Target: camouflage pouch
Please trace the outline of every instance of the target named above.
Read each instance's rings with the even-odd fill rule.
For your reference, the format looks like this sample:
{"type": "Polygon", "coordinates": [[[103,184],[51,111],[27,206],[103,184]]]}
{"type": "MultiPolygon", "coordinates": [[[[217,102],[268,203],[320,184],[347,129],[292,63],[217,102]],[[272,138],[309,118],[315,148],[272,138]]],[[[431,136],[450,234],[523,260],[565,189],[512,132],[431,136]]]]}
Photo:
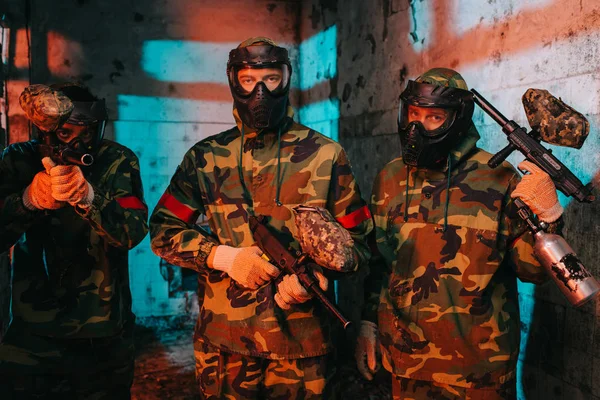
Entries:
{"type": "Polygon", "coordinates": [[[295,224],[297,228],[297,234],[296,238],[300,244],[303,251],[309,255],[316,263],[325,268],[340,272],[346,272],[354,270],[356,262],[353,250],[354,246],[354,242],[349,232],[338,223],[328,210],[320,207],[305,206],[301,205],[294,208],[295,216],[295,224]]]}
{"type": "Polygon", "coordinates": [[[525,93],[522,98],[523,105],[531,128],[539,133],[541,140],[548,143],[563,146],[571,147],[579,149],[583,144],[589,133],[589,123],[584,115],[563,102],[560,98],[556,98],[546,90],[529,88],[525,93]]]}
{"type": "Polygon", "coordinates": [[[62,126],[69,117],[73,110],[74,106],[70,99],[60,92],[53,89],[45,85],[37,84],[26,87],[19,97],[19,102],[27,117],[34,125],[44,132],[50,132],[55,130],[62,126]]]}

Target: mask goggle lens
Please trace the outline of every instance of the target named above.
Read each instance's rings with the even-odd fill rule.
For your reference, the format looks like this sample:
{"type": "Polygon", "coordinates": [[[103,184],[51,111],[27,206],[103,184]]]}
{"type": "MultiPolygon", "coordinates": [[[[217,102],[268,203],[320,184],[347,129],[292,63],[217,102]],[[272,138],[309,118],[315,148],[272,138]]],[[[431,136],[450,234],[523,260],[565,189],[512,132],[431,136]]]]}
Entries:
{"type": "Polygon", "coordinates": [[[267,88],[272,94],[277,95],[283,93],[289,84],[290,72],[288,65],[277,63],[273,64],[264,64],[259,67],[246,65],[232,67],[229,78],[232,83],[233,88],[239,93],[243,95],[249,95],[255,88],[259,82],[263,82],[267,88]]]}
{"type": "Polygon", "coordinates": [[[399,112],[399,121],[400,127],[405,128],[412,122],[419,122],[423,127],[423,133],[427,136],[433,137],[445,132],[452,124],[456,114],[456,110],[446,108],[432,107],[415,106],[402,101],[399,112]]]}

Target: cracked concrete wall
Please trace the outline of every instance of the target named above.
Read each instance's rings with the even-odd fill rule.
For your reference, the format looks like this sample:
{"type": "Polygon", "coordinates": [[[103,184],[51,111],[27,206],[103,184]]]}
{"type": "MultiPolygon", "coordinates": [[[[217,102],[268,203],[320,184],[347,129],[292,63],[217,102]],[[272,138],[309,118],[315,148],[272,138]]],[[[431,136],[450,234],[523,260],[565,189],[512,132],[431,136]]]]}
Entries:
{"type": "MultiPolygon", "coordinates": [[[[598,77],[600,58],[597,44],[600,37],[600,3],[576,0],[536,0],[524,2],[513,0],[395,0],[357,1],[314,0],[304,3],[301,21],[302,32],[323,30],[335,25],[337,30],[337,75],[327,88],[318,88],[302,95],[308,102],[328,96],[339,101],[339,139],[348,152],[363,192],[367,198],[377,171],[400,152],[396,126],[398,98],[408,80],[433,67],[449,67],[461,72],[470,86],[475,88],[510,119],[528,127],[520,98],[528,87],[544,88],[585,114],[591,125],[591,135],[581,150],[553,147],[554,153],[585,183],[599,180],[600,81],[598,77]]],[[[598,301],[575,310],[551,283],[537,288],[531,285],[520,285],[520,303],[522,314],[522,347],[520,355],[521,396],[531,399],[600,398],[600,333],[598,301]]],[[[600,278],[600,203],[580,204],[561,197],[565,209],[566,237],[593,275],[600,278]]],[[[506,140],[497,125],[478,109],[473,117],[482,136],[479,146],[494,153],[506,145],[506,140]]],[[[515,153],[509,160],[515,165],[523,158],[515,153]]],[[[349,297],[360,295],[360,289],[347,293],[349,297]]]]}

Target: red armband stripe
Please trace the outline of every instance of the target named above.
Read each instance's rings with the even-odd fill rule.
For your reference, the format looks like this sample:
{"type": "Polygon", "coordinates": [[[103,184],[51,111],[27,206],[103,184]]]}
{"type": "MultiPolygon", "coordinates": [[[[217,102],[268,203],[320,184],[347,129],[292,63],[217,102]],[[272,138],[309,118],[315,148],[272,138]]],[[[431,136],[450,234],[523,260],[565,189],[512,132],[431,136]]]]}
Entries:
{"type": "Polygon", "coordinates": [[[143,210],[147,209],[147,208],[143,202],[136,197],[134,196],[126,196],[124,197],[120,197],[115,199],[122,208],[133,209],[138,209],[143,210]]]}
{"type": "Polygon", "coordinates": [[[165,192],[159,201],[158,204],[165,207],[183,221],[189,224],[191,224],[196,221],[193,219],[195,213],[193,209],[182,203],[169,193],[165,192]]]}
{"type": "Polygon", "coordinates": [[[349,214],[342,217],[336,219],[343,227],[347,229],[351,229],[357,226],[366,220],[372,218],[369,208],[366,205],[354,211],[349,214]]]}

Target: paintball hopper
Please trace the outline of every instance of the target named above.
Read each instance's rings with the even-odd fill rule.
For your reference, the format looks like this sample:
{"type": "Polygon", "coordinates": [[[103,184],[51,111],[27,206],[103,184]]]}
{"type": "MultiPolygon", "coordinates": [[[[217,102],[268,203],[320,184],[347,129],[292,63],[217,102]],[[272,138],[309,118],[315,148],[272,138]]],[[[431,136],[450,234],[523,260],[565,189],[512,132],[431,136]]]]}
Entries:
{"type": "Polygon", "coordinates": [[[570,147],[578,149],[581,148],[589,133],[589,123],[584,115],[563,102],[560,98],[557,98],[544,89],[536,89],[530,88],[525,93],[522,98],[523,105],[530,125],[533,131],[537,133],[542,141],[556,145],[570,147]]]}
{"type": "Polygon", "coordinates": [[[19,97],[19,102],[28,119],[38,128],[44,132],[50,132],[54,131],[64,124],[70,116],[74,108],[73,104],[69,98],[60,92],[53,89],[45,85],[37,84],[26,87],[19,97]]]}
{"type": "Polygon", "coordinates": [[[354,242],[349,232],[338,223],[328,210],[321,207],[317,207],[301,205],[294,208],[295,218],[295,224],[297,228],[297,234],[295,237],[301,245],[302,250],[310,256],[316,263],[325,268],[340,272],[345,272],[352,271],[355,267],[355,260],[353,254],[354,242]]]}

